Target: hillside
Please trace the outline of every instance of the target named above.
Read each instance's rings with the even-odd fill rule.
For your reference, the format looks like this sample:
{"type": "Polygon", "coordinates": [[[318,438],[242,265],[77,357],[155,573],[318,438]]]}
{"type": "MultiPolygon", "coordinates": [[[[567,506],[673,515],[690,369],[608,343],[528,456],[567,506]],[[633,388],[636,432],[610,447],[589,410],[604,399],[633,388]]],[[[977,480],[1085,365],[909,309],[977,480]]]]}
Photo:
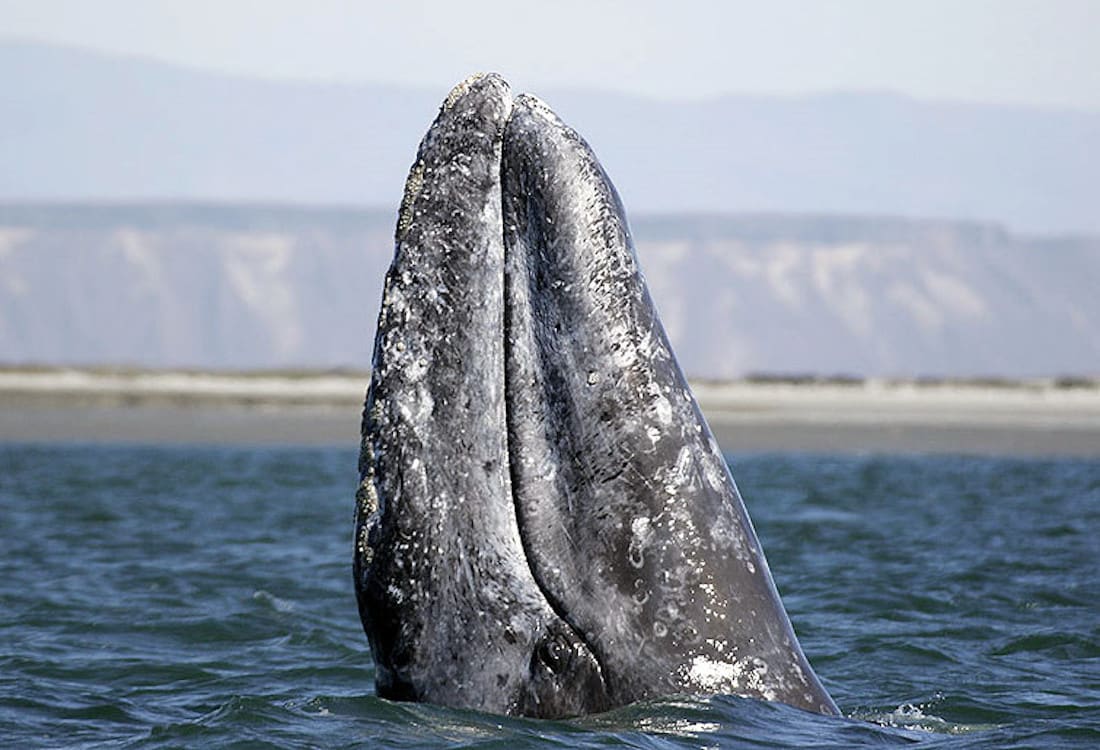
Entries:
{"type": "MultiPolygon", "coordinates": [[[[684,369],[695,377],[730,377],[762,372],[846,374],[864,376],[1031,376],[1100,374],[1100,240],[1085,238],[1026,238],[991,225],[903,220],[769,215],[642,215],[634,216],[632,225],[642,266],[684,369]]],[[[255,205],[157,204],[121,205],[0,204],[0,363],[101,364],[206,368],[367,367],[383,277],[392,253],[393,212],[255,205]]]]}

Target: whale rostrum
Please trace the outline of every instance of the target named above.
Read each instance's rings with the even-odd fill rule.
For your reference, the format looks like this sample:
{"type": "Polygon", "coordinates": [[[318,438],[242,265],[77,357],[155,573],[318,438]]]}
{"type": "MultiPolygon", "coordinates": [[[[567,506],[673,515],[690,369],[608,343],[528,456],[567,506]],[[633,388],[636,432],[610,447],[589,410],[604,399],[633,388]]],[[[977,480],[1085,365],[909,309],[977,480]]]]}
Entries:
{"type": "Polygon", "coordinates": [[[639,268],[620,199],[588,145],[537,98],[513,94],[499,75],[472,76],[453,90],[421,143],[400,208],[394,260],[386,278],[362,427],[353,569],[360,614],[375,658],[377,691],[381,697],[548,718],[597,712],[643,699],[672,695],[725,693],[781,702],[830,715],[839,712],[808,663],[796,639],[735,483],[674,357],[639,268]]]}

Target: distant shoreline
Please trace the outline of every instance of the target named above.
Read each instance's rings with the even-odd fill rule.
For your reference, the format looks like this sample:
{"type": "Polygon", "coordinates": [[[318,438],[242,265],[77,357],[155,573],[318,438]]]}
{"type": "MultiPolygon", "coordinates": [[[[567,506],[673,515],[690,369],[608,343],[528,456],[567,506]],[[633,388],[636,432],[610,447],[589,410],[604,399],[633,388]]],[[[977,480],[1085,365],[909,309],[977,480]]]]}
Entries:
{"type": "MultiPolygon", "coordinates": [[[[872,379],[757,376],[737,381],[696,380],[691,386],[722,448],[732,453],[765,451],[943,453],[1100,457],[1100,379],[1060,378],[1012,381],[994,379],[901,381],[872,379]]],[[[89,442],[320,445],[357,445],[360,414],[369,376],[366,372],[257,371],[236,373],[112,368],[89,369],[15,367],[0,370],[0,442],[89,442]]]]}

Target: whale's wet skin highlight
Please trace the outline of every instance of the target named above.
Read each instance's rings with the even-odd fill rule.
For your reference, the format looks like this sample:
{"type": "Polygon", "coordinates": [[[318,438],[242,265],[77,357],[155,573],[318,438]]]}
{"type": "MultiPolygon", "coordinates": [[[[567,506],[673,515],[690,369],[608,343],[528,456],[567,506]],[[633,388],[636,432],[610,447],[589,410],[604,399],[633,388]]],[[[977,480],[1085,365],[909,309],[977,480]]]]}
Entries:
{"type": "Polygon", "coordinates": [[[354,482],[355,451],[347,449],[150,448],[0,445],[0,629],[0,745],[15,747],[170,747],[230,746],[602,748],[919,746],[940,748],[1095,747],[1100,743],[1100,620],[1097,616],[1100,510],[1100,461],[936,458],[733,455],[733,467],[802,646],[849,720],[820,716],[773,703],[733,698],[671,698],[570,721],[540,721],[381,700],[373,694],[374,672],[348,583],[348,486],[354,482]]]}
{"type": "Polygon", "coordinates": [[[378,692],[382,697],[542,718],[565,718],[664,696],[726,694],[770,700],[825,714],[839,713],[798,644],[736,486],[672,352],[640,271],[619,197],[588,145],[537,98],[512,93],[502,78],[490,75],[471,78],[453,90],[422,142],[400,208],[394,261],[386,277],[364,417],[354,555],[356,594],[378,672],[378,692]]]}

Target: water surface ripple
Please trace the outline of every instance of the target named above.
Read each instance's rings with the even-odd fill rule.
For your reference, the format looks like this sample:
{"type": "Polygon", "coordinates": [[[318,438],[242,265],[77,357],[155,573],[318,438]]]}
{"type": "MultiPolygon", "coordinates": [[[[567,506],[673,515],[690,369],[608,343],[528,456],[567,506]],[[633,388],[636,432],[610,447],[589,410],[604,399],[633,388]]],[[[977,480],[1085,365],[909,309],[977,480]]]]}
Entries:
{"type": "Polygon", "coordinates": [[[804,649],[848,718],[819,717],[780,705],[724,696],[668,699],[567,722],[531,721],[376,699],[369,651],[358,620],[350,578],[350,541],[356,456],[353,449],[126,447],[69,445],[0,445],[0,745],[15,747],[337,747],[470,748],[893,747],[997,748],[1100,747],[1100,461],[944,457],[766,455],[733,457],[736,475],[804,649]]]}

